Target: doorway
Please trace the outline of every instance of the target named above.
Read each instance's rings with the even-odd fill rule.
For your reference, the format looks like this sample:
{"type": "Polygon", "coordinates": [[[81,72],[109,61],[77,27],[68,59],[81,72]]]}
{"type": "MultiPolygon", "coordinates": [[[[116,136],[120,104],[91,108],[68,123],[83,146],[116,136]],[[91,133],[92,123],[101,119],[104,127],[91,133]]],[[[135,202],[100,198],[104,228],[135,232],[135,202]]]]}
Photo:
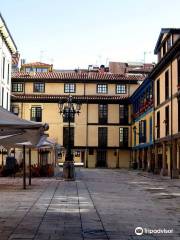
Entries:
{"type": "Polygon", "coordinates": [[[106,150],[97,150],[97,156],[96,167],[107,167],[106,158],[106,154],[107,156],[106,150]]]}

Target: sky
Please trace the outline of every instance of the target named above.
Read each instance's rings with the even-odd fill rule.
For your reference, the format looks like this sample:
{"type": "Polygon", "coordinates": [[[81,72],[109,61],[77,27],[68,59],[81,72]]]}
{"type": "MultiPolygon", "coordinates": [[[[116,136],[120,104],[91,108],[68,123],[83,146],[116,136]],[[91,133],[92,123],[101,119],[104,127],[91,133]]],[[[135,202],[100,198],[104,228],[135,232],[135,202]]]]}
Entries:
{"type": "Polygon", "coordinates": [[[135,62],[133,61],[144,62],[155,62],[154,50],[161,28],[176,27],[180,28],[180,0],[174,0],[168,1],[166,0],[0,0],[0,11],[6,22],[21,55],[27,62],[39,61],[53,64],[55,69],[65,69],[86,68],[90,65],[108,65],[108,61],[135,62]]]}

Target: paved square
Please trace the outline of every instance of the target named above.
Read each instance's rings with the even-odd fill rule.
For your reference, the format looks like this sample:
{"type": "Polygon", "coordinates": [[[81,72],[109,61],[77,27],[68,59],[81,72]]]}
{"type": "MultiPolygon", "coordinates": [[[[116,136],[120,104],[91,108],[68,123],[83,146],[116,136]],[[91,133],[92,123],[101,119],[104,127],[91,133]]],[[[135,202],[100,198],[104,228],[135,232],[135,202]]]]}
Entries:
{"type": "Polygon", "coordinates": [[[103,240],[107,239],[116,240],[176,240],[180,239],[180,180],[172,180],[149,174],[136,171],[101,169],[80,169],[76,168],[76,181],[63,181],[61,177],[55,178],[41,178],[32,179],[32,186],[27,188],[27,190],[22,190],[22,179],[18,178],[0,178],[0,240],[4,240],[9,239],[13,240],[17,239],[54,240],[88,240],[92,239],[103,240]],[[152,230],[157,229],[173,230],[173,233],[165,233],[144,234],[140,236],[135,234],[135,227],[142,227],[144,231],[148,229],[152,230]]]}

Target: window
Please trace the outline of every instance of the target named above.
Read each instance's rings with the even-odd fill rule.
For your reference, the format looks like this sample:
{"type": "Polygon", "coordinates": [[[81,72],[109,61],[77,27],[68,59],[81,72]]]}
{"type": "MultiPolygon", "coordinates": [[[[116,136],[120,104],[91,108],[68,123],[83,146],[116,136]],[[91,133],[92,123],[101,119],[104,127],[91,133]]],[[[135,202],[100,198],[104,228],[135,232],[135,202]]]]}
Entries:
{"type": "Polygon", "coordinates": [[[168,105],[165,109],[165,132],[166,136],[169,135],[169,107],[168,105]]]}
{"type": "MultiPolygon", "coordinates": [[[[66,149],[67,148],[69,140],[69,128],[67,127],[63,127],[63,145],[66,149]]],[[[74,147],[74,127],[70,127],[70,146],[71,148],[74,147]]]]}
{"type": "Polygon", "coordinates": [[[126,92],[126,85],[124,84],[119,84],[117,85],[116,86],[116,94],[125,94],[126,92]]]}
{"type": "Polygon", "coordinates": [[[129,146],[128,145],[128,128],[126,128],[120,127],[119,130],[119,142],[120,146],[125,147],[129,146]]]}
{"type": "Polygon", "coordinates": [[[169,97],[169,71],[166,71],[165,74],[165,99],[168,99],[169,97]]]}
{"type": "Polygon", "coordinates": [[[108,84],[98,84],[97,87],[97,93],[107,93],[108,92],[107,85],[108,84]]]}
{"type": "Polygon", "coordinates": [[[157,138],[160,138],[160,111],[158,111],[157,114],[157,126],[156,124],[157,132],[157,138]]]}
{"type": "Polygon", "coordinates": [[[64,84],[64,93],[75,93],[76,89],[75,91],[75,84],[64,84]]]}
{"type": "Polygon", "coordinates": [[[89,148],[89,155],[94,155],[94,149],[93,148],[89,148]]]}
{"type": "Polygon", "coordinates": [[[32,70],[30,69],[32,68],[28,67],[26,69],[25,67],[25,72],[28,73],[32,70]]]}
{"type": "MultiPolygon", "coordinates": [[[[65,113],[63,116],[63,122],[68,122],[69,120],[69,115],[68,117],[69,113],[69,109],[67,107],[64,109],[65,113]]],[[[72,113],[70,113],[70,122],[74,122],[74,114],[72,113]]]]}
{"type": "Polygon", "coordinates": [[[180,89],[180,58],[178,61],[178,70],[177,68],[178,74],[178,80],[177,78],[178,82],[178,86],[180,89]]]}
{"type": "Polygon", "coordinates": [[[44,92],[45,90],[45,84],[42,82],[36,82],[38,83],[34,83],[34,92],[44,92]]]}
{"type": "Polygon", "coordinates": [[[160,103],[160,81],[158,78],[157,82],[156,93],[157,101],[157,105],[161,104],[160,103]]]}
{"type": "Polygon", "coordinates": [[[16,115],[18,116],[19,114],[19,106],[13,105],[11,107],[11,112],[16,115]]]}
{"type": "Polygon", "coordinates": [[[5,57],[3,57],[3,80],[5,76],[5,57]]]}
{"type": "Polygon", "coordinates": [[[48,72],[48,69],[46,68],[36,68],[36,72],[48,72]]]}
{"type": "Polygon", "coordinates": [[[149,96],[151,101],[153,98],[153,84],[151,84],[149,91],[149,96]]]}
{"type": "Polygon", "coordinates": [[[136,146],[136,127],[133,128],[134,140],[134,146],[136,146]]]}
{"type": "Polygon", "coordinates": [[[139,122],[139,143],[146,143],[146,120],[142,120],[140,121],[139,122]]]}
{"type": "Polygon", "coordinates": [[[166,42],[164,42],[163,45],[163,57],[166,53],[166,42]]]}
{"type": "Polygon", "coordinates": [[[149,140],[151,143],[153,139],[152,138],[153,127],[152,122],[152,117],[150,117],[149,122],[149,140]]]}
{"type": "Polygon", "coordinates": [[[167,50],[169,50],[171,48],[172,44],[172,36],[170,36],[167,40],[167,50]]]}
{"type": "Polygon", "coordinates": [[[24,84],[22,83],[12,83],[12,92],[23,92],[23,88],[24,84]]]}
{"type": "Polygon", "coordinates": [[[108,111],[107,107],[109,106],[106,104],[100,104],[98,105],[99,115],[99,124],[107,124],[108,111]]]}
{"type": "Polygon", "coordinates": [[[98,146],[101,147],[107,147],[107,127],[99,127],[98,130],[98,146]]]}
{"type": "Polygon", "coordinates": [[[128,106],[126,105],[119,105],[119,120],[120,124],[128,124],[128,106]]]}
{"type": "Polygon", "coordinates": [[[42,122],[42,108],[40,107],[32,107],[31,110],[31,121],[42,122]]]}

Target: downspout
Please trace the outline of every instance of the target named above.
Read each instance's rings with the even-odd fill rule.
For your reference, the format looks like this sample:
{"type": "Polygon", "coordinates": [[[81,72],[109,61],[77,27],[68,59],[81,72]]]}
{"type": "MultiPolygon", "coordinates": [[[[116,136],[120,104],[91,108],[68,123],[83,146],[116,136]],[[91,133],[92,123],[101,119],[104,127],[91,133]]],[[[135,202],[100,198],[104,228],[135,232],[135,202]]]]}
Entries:
{"type": "MultiPolygon", "coordinates": [[[[155,82],[153,78],[152,80],[152,86],[153,90],[152,88],[153,100],[153,149],[155,150],[155,133],[156,135],[155,128],[156,130],[155,121],[155,82]]],[[[154,152],[154,160],[152,161],[155,161],[155,151],[154,152]]],[[[153,172],[155,168],[155,162],[154,163],[154,167],[153,172]]]]}
{"type": "Polygon", "coordinates": [[[172,93],[173,95],[172,86],[172,60],[171,63],[171,137],[170,152],[170,176],[172,180],[172,167],[173,169],[172,162],[172,151],[173,137],[172,139],[173,135],[173,108],[172,110],[173,106],[173,101],[172,103],[173,98],[172,93]]]}
{"type": "MultiPolygon", "coordinates": [[[[85,157],[85,166],[87,169],[88,165],[88,114],[89,110],[88,105],[88,100],[87,102],[85,101],[84,101],[86,104],[86,112],[87,110],[86,115],[86,120],[87,118],[86,123],[86,149],[85,154],[86,152],[85,157]]],[[[85,100],[86,92],[86,87],[85,78],[84,80],[84,100],[85,100]]]]}
{"type": "Polygon", "coordinates": [[[89,113],[88,115],[89,111],[89,107],[88,102],[87,100],[87,111],[86,116],[87,120],[86,131],[86,166],[84,167],[88,168],[88,121],[89,113]]]}
{"type": "MultiPolygon", "coordinates": [[[[23,104],[23,100],[21,103],[21,118],[23,118],[23,109],[24,105],[23,104]]],[[[23,83],[24,89],[23,87],[24,96],[26,94],[25,87],[25,79],[24,81],[24,85],[23,83]]]]}

